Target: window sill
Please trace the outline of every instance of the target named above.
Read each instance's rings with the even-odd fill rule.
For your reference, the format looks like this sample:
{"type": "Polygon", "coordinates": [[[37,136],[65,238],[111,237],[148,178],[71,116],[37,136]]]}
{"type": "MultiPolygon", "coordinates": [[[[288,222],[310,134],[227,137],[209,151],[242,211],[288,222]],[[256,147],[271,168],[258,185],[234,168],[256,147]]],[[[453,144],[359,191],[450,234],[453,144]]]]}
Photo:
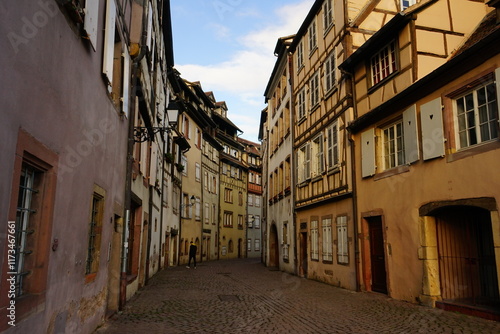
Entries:
{"type": "Polygon", "coordinates": [[[340,173],[340,168],[338,165],[328,170],[327,175],[331,175],[335,174],[340,173]]]}
{"type": "Polygon", "coordinates": [[[500,148],[500,140],[496,140],[476,145],[471,147],[465,148],[447,155],[447,162],[453,162],[459,160],[479,154],[488,152],[500,148]]]}
{"type": "Polygon", "coordinates": [[[374,182],[375,181],[388,177],[389,177],[403,173],[409,172],[410,168],[408,165],[402,165],[390,169],[380,173],[375,174],[374,178],[374,182]]]}

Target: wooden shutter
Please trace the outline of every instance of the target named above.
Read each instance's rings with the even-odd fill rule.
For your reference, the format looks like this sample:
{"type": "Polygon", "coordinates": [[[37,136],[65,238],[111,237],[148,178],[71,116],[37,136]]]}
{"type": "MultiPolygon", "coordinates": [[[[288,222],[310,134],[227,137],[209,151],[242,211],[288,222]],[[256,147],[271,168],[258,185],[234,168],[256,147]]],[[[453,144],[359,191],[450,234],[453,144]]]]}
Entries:
{"type": "Polygon", "coordinates": [[[403,128],[405,151],[405,160],[406,164],[409,164],[419,160],[419,148],[417,130],[416,105],[412,105],[412,106],[403,112],[403,128]]]}
{"type": "Polygon", "coordinates": [[[104,38],[103,65],[103,73],[106,77],[110,87],[112,85],[113,73],[114,51],[115,33],[116,9],[116,5],[114,0],[107,0],[106,5],[106,16],[104,38]]]}
{"type": "Polygon", "coordinates": [[[123,59],[123,95],[121,99],[122,101],[122,111],[125,116],[128,117],[129,108],[130,92],[130,57],[127,49],[122,55],[123,59]]]}
{"type": "Polygon", "coordinates": [[[366,177],[371,176],[375,174],[375,133],[373,128],[366,131],[361,134],[361,151],[362,157],[361,161],[362,167],[362,177],[366,177]]]}
{"type": "Polygon", "coordinates": [[[423,159],[426,160],[432,159],[438,157],[444,156],[444,141],[443,126],[441,102],[441,98],[437,98],[425,104],[421,105],[420,109],[421,113],[422,141],[423,159]]]}
{"type": "Polygon", "coordinates": [[[94,51],[96,51],[97,45],[97,31],[98,27],[99,5],[99,0],[86,0],[85,6],[84,29],[86,36],[90,42],[92,47],[94,51]]]}

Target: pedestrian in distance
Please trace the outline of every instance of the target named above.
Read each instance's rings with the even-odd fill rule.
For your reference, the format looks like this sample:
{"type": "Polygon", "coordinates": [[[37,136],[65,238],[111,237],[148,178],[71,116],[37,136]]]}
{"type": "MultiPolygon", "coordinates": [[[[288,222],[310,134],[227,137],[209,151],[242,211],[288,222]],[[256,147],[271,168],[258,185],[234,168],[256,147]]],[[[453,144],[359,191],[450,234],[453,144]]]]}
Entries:
{"type": "Polygon", "coordinates": [[[190,268],[191,264],[191,260],[193,259],[194,263],[194,267],[196,270],[196,257],[197,247],[195,243],[193,242],[191,242],[189,250],[189,260],[187,268],[190,268]]]}

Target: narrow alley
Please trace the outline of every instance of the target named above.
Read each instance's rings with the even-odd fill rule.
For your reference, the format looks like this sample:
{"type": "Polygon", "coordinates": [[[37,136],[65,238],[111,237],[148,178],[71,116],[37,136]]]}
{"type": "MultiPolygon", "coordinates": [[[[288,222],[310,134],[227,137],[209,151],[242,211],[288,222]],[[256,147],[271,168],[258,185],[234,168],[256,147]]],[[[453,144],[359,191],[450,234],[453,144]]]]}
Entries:
{"type": "Polygon", "coordinates": [[[108,334],[143,333],[500,333],[500,323],[411,304],[391,299],[382,294],[372,293],[358,293],[310,280],[304,279],[265,267],[256,259],[241,259],[228,261],[215,261],[200,263],[197,268],[175,267],[159,272],[126,306],[125,310],[111,319],[95,333],[108,334]]]}

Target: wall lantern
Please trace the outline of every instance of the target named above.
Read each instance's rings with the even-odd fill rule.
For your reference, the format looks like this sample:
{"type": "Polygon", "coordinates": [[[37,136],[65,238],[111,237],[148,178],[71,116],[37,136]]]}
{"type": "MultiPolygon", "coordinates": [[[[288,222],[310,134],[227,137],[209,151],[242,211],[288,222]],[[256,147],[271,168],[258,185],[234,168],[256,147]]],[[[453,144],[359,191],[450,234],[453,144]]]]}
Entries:
{"type": "Polygon", "coordinates": [[[138,143],[148,141],[154,141],[155,134],[160,133],[163,137],[165,133],[167,133],[177,125],[179,111],[179,107],[177,103],[171,100],[166,110],[166,116],[168,125],[164,125],[159,127],[134,127],[134,142],[138,143]]]}

